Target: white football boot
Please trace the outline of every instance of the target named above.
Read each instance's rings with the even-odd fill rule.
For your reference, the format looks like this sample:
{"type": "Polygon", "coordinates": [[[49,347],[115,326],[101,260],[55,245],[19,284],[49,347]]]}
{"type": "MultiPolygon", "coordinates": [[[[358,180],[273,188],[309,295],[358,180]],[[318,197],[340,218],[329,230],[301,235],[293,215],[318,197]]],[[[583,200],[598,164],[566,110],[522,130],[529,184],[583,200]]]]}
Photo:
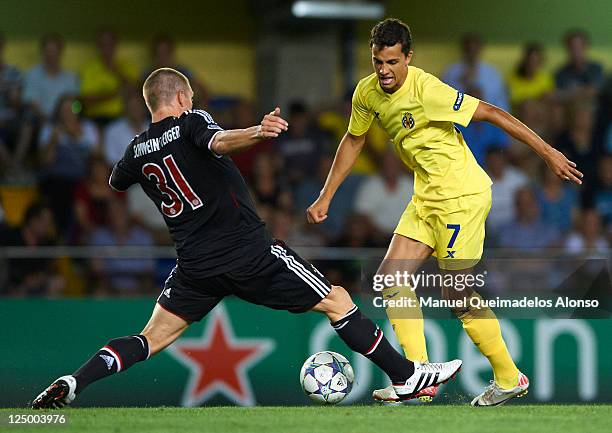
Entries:
{"type": "Polygon", "coordinates": [[[400,401],[412,399],[422,390],[431,386],[445,383],[456,376],[456,375],[461,368],[462,360],[455,360],[443,363],[422,363],[414,362],[414,374],[402,384],[393,384],[394,391],[400,401]]]}
{"type": "Polygon", "coordinates": [[[493,381],[491,381],[490,385],[485,388],[484,392],[473,399],[471,403],[472,406],[499,406],[516,397],[523,397],[528,393],[529,383],[529,378],[521,372],[519,372],[518,383],[514,388],[507,390],[500,387],[493,381]]]}
{"type": "MultiPolygon", "coordinates": [[[[392,385],[389,385],[388,387],[381,389],[374,390],[372,396],[375,401],[386,403],[400,403],[401,401],[397,395],[392,385]]],[[[428,403],[432,402],[436,395],[439,387],[439,385],[434,385],[423,389],[419,391],[414,395],[413,399],[418,401],[422,403],[428,403]]]]}
{"type": "Polygon", "coordinates": [[[66,375],[57,379],[48,387],[35,398],[31,405],[32,410],[33,409],[54,408],[55,409],[61,408],[71,403],[76,397],[75,391],[77,383],[75,378],[71,375],[66,375]]]}

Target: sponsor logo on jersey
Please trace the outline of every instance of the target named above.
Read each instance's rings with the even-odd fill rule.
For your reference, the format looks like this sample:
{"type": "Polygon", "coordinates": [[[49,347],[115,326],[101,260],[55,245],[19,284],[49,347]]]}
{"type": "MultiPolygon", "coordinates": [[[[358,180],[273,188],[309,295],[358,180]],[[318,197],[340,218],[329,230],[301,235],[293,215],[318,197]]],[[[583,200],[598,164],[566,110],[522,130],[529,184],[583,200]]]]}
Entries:
{"type": "Polygon", "coordinates": [[[403,115],[402,120],[402,124],[404,128],[411,129],[414,127],[415,123],[412,113],[406,112],[403,115]]]}
{"type": "Polygon", "coordinates": [[[453,108],[454,111],[458,111],[460,108],[464,99],[464,93],[459,91],[458,90],[457,95],[453,108]]]}

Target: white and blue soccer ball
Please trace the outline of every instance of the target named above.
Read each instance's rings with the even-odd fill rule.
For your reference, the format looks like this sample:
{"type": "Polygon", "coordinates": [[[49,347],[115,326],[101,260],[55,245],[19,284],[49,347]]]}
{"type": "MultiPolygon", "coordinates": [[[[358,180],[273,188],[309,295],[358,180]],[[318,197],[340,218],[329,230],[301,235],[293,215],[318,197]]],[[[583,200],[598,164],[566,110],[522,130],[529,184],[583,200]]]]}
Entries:
{"type": "Polygon", "coordinates": [[[320,404],[336,404],[343,400],[350,392],[352,388],[354,379],[354,374],[353,369],[348,360],[340,354],[330,351],[323,351],[311,355],[304,363],[300,372],[300,382],[303,389],[307,396],[313,401],[320,404]]]}

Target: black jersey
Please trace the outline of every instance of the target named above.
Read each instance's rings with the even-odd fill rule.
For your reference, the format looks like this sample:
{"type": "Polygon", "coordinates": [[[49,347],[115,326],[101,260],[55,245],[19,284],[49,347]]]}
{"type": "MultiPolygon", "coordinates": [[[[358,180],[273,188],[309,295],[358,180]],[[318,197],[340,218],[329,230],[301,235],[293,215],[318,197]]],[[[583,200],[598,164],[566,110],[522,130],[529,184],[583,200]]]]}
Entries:
{"type": "Polygon", "coordinates": [[[144,191],[162,213],[176,247],[179,267],[188,275],[199,278],[220,274],[237,268],[253,254],[270,248],[271,238],[257,214],[246,184],[239,171],[229,157],[217,155],[209,148],[214,135],[223,130],[206,111],[192,110],[182,114],[179,118],[169,117],[150,125],[148,130],[134,138],[127,148],[123,157],[114,167],[109,183],[115,189],[123,191],[135,183],[140,183],[144,191]]]}

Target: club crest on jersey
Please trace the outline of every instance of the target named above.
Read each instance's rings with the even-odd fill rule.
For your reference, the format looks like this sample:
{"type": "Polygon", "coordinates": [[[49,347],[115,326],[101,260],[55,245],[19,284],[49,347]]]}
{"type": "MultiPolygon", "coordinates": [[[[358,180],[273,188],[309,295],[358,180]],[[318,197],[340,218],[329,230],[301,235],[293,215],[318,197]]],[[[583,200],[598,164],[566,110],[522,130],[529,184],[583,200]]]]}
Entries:
{"type": "Polygon", "coordinates": [[[458,90],[457,95],[453,108],[454,111],[458,111],[460,108],[464,99],[464,93],[459,91],[458,90]]]}
{"type": "Polygon", "coordinates": [[[411,129],[414,127],[415,123],[412,113],[406,112],[403,115],[402,120],[402,124],[404,128],[411,129]]]}

